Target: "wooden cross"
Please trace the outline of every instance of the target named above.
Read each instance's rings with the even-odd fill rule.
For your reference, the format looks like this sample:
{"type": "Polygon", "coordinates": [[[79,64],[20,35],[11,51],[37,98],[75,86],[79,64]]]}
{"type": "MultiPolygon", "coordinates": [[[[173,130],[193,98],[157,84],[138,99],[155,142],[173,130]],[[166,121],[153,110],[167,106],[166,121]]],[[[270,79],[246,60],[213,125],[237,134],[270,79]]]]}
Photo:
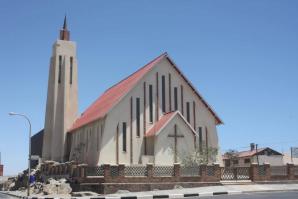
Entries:
{"type": "Polygon", "coordinates": [[[177,130],[177,126],[175,123],[174,130],[174,134],[170,135],[172,134],[169,134],[168,137],[174,138],[174,163],[177,163],[177,146],[178,138],[182,138],[185,136],[183,135],[178,135],[177,130]]]}

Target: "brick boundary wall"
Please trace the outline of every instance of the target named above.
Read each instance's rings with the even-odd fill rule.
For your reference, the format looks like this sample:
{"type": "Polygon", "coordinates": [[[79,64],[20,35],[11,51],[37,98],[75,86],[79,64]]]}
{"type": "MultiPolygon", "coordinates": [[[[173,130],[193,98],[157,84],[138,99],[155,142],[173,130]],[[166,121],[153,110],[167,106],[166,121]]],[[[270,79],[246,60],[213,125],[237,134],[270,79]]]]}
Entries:
{"type": "Polygon", "coordinates": [[[3,176],[3,172],[4,166],[2,165],[0,165],[0,176],[3,176]]]}
{"type": "MultiPolygon", "coordinates": [[[[84,164],[76,164],[73,162],[67,162],[62,164],[58,164],[53,162],[47,162],[41,165],[41,173],[45,178],[50,177],[67,177],[70,179],[72,187],[74,191],[86,190],[107,194],[116,192],[117,190],[142,191],[147,191],[157,189],[172,189],[176,186],[181,186],[185,188],[192,187],[219,185],[221,178],[221,168],[218,164],[206,165],[200,165],[198,173],[191,176],[182,176],[181,171],[182,167],[178,164],[174,164],[171,168],[172,170],[171,175],[163,176],[154,176],[154,170],[157,166],[150,164],[146,165],[146,176],[125,176],[125,170],[126,166],[121,164],[117,166],[106,164],[101,167],[102,171],[101,176],[87,176],[88,165],[84,164]]],[[[282,176],[277,173],[272,173],[271,169],[277,169],[269,164],[260,165],[252,164],[249,168],[249,178],[254,182],[276,181],[287,180],[287,181],[294,180],[298,180],[298,165],[288,164],[281,168],[282,170],[282,176]]]]}

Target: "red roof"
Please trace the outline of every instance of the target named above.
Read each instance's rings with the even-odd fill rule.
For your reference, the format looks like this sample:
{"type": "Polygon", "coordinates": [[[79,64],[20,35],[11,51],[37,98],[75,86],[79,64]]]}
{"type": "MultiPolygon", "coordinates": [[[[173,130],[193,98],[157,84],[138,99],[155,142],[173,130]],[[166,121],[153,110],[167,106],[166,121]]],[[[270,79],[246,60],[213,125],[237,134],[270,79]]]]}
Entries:
{"type": "Polygon", "coordinates": [[[153,136],[163,128],[172,118],[176,113],[177,112],[170,112],[166,114],[161,117],[154,125],[150,130],[146,132],[145,136],[148,137],[153,136]]]}
{"type": "Polygon", "coordinates": [[[72,127],[69,130],[69,132],[102,118],[123,98],[138,82],[141,79],[160,61],[164,58],[167,58],[171,62],[173,66],[193,90],[202,101],[208,109],[213,115],[215,117],[218,124],[222,124],[222,121],[220,119],[198,92],[186,78],[178,68],[168,56],[167,53],[163,53],[163,54],[153,60],[134,73],[118,83],[107,90],[84,112],[81,115],[74,123],[72,127]]]}
{"type": "Polygon", "coordinates": [[[75,122],[69,131],[72,131],[76,129],[92,122],[96,120],[104,117],[114,105],[116,105],[121,98],[135,86],[138,81],[158,63],[161,59],[167,55],[167,53],[164,53],[134,73],[110,88],[102,95],[84,112],[82,114],[75,122]]]}

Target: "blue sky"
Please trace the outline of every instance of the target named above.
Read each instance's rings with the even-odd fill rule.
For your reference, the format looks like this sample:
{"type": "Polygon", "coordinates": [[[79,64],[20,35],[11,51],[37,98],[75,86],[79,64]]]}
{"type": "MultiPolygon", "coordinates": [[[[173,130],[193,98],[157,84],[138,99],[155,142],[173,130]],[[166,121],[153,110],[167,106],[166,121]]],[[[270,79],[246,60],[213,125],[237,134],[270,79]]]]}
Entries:
{"type": "Polygon", "coordinates": [[[63,22],[64,13],[68,14],[68,22],[72,40],[77,41],[79,68],[79,107],[81,112],[97,98],[104,90],[136,70],[166,50],[171,57],[223,120],[226,124],[218,127],[221,150],[233,149],[246,150],[250,142],[255,142],[262,146],[270,146],[280,151],[287,151],[292,146],[298,146],[298,2],[286,0],[260,0],[240,1],[236,0],[192,1],[71,1],[48,0],[44,1],[29,1],[2,0],[0,4],[0,101],[0,147],[6,175],[15,174],[27,167],[28,139],[28,128],[23,118],[11,117],[6,114],[11,111],[26,113],[32,119],[33,133],[43,128],[45,109],[49,62],[53,42],[57,39],[59,30],[63,22]]]}

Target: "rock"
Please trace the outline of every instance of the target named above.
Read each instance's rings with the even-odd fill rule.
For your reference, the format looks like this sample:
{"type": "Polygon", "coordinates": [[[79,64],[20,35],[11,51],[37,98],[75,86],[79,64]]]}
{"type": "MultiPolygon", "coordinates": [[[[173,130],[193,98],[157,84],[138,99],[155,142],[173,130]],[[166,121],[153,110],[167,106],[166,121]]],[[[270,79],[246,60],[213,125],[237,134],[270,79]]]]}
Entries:
{"type": "Polygon", "coordinates": [[[118,194],[130,193],[130,191],[126,190],[119,190],[115,193],[118,194]]]}
{"type": "Polygon", "coordinates": [[[176,185],[175,184],[174,189],[182,189],[184,188],[180,185],[176,185]]]}
{"type": "Polygon", "coordinates": [[[43,191],[45,195],[58,194],[58,189],[59,185],[56,186],[55,184],[47,184],[43,186],[43,191]]]}
{"type": "Polygon", "coordinates": [[[10,190],[14,188],[15,186],[15,182],[13,182],[9,184],[8,189],[10,190]]]}
{"type": "Polygon", "coordinates": [[[66,183],[62,183],[59,188],[59,189],[58,193],[61,194],[70,194],[72,191],[72,187],[71,189],[70,184],[66,183]]]}
{"type": "Polygon", "coordinates": [[[83,192],[72,192],[71,195],[73,197],[79,197],[94,196],[98,196],[98,194],[94,192],[85,191],[83,192]]]}
{"type": "Polygon", "coordinates": [[[71,193],[72,189],[68,183],[66,183],[66,179],[61,179],[58,181],[51,178],[46,181],[49,183],[43,186],[43,190],[46,195],[55,194],[67,194],[71,193]]]}

